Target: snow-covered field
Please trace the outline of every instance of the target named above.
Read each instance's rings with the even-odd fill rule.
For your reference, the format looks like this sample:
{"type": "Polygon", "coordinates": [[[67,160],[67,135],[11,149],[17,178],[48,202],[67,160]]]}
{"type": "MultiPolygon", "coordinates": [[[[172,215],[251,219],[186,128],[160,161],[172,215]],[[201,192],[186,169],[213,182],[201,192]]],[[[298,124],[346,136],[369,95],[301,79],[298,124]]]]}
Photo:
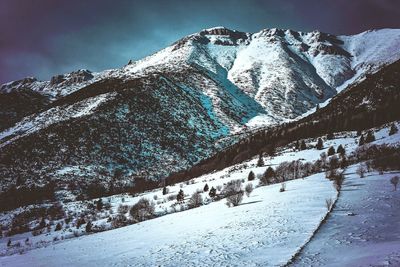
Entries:
{"type": "Polygon", "coordinates": [[[325,205],[325,198],[335,198],[336,192],[330,182],[322,173],[303,179],[287,182],[287,192],[279,193],[279,184],[258,188],[238,207],[228,208],[223,201],[216,202],[194,209],[169,215],[118,229],[82,237],[45,248],[30,251],[22,255],[15,255],[2,258],[2,266],[74,266],[78,265],[91,266],[108,266],[112,265],[129,266],[259,266],[284,264],[310,236],[327,212],[325,205]]]}
{"type": "Polygon", "coordinates": [[[400,174],[400,172],[392,172],[381,175],[375,172],[367,174],[365,178],[361,178],[355,173],[356,167],[347,168],[346,177],[336,207],[330,215],[328,222],[324,224],[311,241],[305,248],[299,258],[295,261],[294,266],[400,266],[400,190],[394,191],[393,187],[389,181],[391,177],[400,174]]]}

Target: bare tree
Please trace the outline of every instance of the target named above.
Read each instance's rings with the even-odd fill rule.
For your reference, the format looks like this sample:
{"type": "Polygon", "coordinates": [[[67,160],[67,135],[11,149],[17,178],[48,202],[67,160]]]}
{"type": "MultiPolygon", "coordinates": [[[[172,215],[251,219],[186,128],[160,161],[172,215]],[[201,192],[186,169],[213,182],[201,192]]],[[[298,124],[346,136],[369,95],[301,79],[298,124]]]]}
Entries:
{"type": "Polygon", "coordinates": [[[359,178],[364,178],[365,176],[366,169],[365,165],[361,163],[356,170],[356,173],[361,177],[359,178]]]}
{"type": "Polygon", "coordinates": [[[141,198],[130,210],[130,214],[134,220],[139,221],[143,221],[151,218],[154,217],[155,206],[154,202],[150,202],[149,200],[145,198],[141,198]]]}
{"type": "Polygon", "coordinates": [[[286,183],[282,183],[281,186],[280,190],[278,191],[281,192],[285,192],[286,190],[286,183]]]}
{"type": "Polygon", "coordinates": [[[331,198],[327,199],[326,198],[325,202],[327,210],[330,211],[333,205],[333,199],[331,198]]]}
{"type": "Polygon", "coordinates": [[[227,205],[229,206],[233,205],[234,206],[238,206],[242,201],[244,193],[242,189],[242,181],[238,179],[239,180],[233,180],[227,183],[223,190],[223,192],[227,199],[227,205]]]}
{"type": "Polygon", "coordinates": [[[245,188],[245,190],[247,197],[249,197],[253,190],[253,185],[252,183],[248,183],[245,188]]]}
{"type": "Polygon", "coordinates": [[[391,178],[390,182],[393,184],[395,192],[397,190],[397,186],[400,179],[399,176],[395,176],[391,178]]]}
{"type": "Polygon", "coordinates": [[[189,200],[189,202],[188,204],[190,208],[195,208],[200,206],[203,205],[203,199],[201,193],[198,191],[197,191],[193,193],[189,200]]]}

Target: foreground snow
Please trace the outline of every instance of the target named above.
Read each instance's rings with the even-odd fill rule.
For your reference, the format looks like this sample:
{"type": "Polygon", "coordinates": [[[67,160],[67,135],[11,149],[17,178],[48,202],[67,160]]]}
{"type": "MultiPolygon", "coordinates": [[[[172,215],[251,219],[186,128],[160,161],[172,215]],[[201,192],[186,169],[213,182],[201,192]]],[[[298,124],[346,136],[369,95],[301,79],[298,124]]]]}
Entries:
{"type": "Polygon", "coordinates": [[[280,184],[257,188],[240,206],[232,208],[227,207],[224,200],[198,208],[165,216],[119,229],[82,237],[40,249],[30,251],[22,255],[15,255],[2,258],[2,266],[74,266],[78,265],[91,266],[108,266],[112,264],[122,266],[192,266],[196,265],[205,266],[241,266],[278,265],[285,264],[307,240],[326,214],[325,199],[336,197],[336,192],[331,183],[320,173],[304,179],[287,182],[287,192],[279,193],[280,184]]]}
{"type": "Polygon", "coordinates": [[[400,200],[400,191],[393,191],[393,186],[389,183],[390,178],[400,173],[389,173],[382,175],[375,173],[367,174],[365,178],[360,178],[355,173],[355,167],[348,169],[345,182],[335,208],[327,221],[316,234],[300,255],[294,266],[400,266],[400,214],[399,210],[400,200]]]}

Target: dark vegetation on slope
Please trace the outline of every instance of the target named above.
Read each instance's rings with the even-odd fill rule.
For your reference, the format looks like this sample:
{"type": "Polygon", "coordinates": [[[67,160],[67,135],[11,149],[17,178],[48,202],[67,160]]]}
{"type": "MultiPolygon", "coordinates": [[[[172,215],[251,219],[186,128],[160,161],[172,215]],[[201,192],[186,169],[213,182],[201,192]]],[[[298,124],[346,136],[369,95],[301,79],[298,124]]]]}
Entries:
{"type": "Polygon", "coordinates": [[[0,92],[0,131],[1,131],[10,127],[15,123],[19,121],[25,116],[32,114],[39,111],[48,105],[49,98],[39,93],[35,92],[31,90],[17,90],[19,91],[4,92],[0,92]]]}
{"type": "Polygon", "coordinates": [[[400,100],[400,60],[385,67],[376,73],[367,76],[365,80],[357,84],[335,96],[327,106],[308,116],[298,121],[283,124],[275,127],[271,127],[260,131],[248,137],[207,159],[202,161],[186,171],[173,174],[166,179],[167,183],[174,183],[182,181],[235,164],[261,153],[268,153],[274,150],[275,147],[282,146],[299,139],[321,136],[327,134],[331,134],[335,132],[354,130],[358,131],[377,126],[384,123],[400,119],[400,110],[399,106],[400,100]]]}

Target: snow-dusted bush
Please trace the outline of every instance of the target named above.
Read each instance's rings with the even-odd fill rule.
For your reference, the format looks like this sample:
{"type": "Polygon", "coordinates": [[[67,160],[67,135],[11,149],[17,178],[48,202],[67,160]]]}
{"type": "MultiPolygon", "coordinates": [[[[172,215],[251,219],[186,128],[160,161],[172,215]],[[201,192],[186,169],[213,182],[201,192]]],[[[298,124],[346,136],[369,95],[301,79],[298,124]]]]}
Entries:
{"type": "Polygon", "coordinates": [[[328,149],[327,154],[329,156],[331,156],[335,154],[335,150],[333,146],[332,146],[328,149]]]}
{"type": "Polygon", "coordinates": [[[248,181],[251,181],[255,179],[255,175],[253,171],[250,171],[248,175],[248,181]]]}
{"type": "Polygon", "coordinates": [[[136,204],[132,206],[130,210],[130,214],[133,220],[136,221],[140,222],[154,217],[155,206],[154,202],[150,201],[149,200],[145,198],[141,198],[136,204]]]}
{"type": "Polygon", "coordinates": [[[249,197],[253,190],[253,185],[252,183],[248,183],[245,188],[245,190],[247,197],[249,197]]]}
{"type": "Polygon", "coordinates": [[[168,195],[167,199],[168,201],[172,201],[177,199],[177,195],[173,194],[169,195],[168,195]]]}
{"type": "Polygon", "coordinates": [[[286,183],[282,183],[281,186],[280,190],[278,191],[281,192],[285,192],[286,190],[286,183]]]}
{"type": "Polygon", "coordinates": [[[193,193],[189,200],[189,208],[195,208],[200,206],[203,205],[203,199],[201,193],[198,191],[197,191],[193,193]]]}
{"type": "Polygon", "coordinates": [[[271,183],[272,183],[275,178],[276,175],[274,169],[270,167],[268,167],[261,178],[260,179],[260,185],[267,185],[271,183]]]}
{"type": "Polygon", "coordinates": [[[257,167],[261,167],[264,166],[263,154],[261,153],[260,152],[258,162],[257,163],[257,167]]]}
{"type": "Polygon", "coordinates": [[[117,214],[117,215],[111,218],[111,222],[112,228],[117,228],[122,227],[128,225],[128,220],[125,215],[121,214],[117,214]]]}
{"type": "Polygon", "coordinates": [[[227,199],[227,205],[230,206],[237,206],[242,202],[244,193],[242,189],[242,181],[240,180],[232,180],[227,183],[223,190],[224,197],[225,195],[227,199]]]}
{"type": "Polygon", "coordinates": [[[119,205],[117,212],[118,210],[118,214],[119,214],[123,215],[127,213],[129,209],[128,205],[121,205],[123,204],[119,205]]]}
{"type": "Polygon", "coordinates": [[[332,198],[328,198],[330,199],[326,199],[325,202],[327,210],[330,211],[332,207],[334,202],[332,198]]]}
{"type": "Polygon", "coordinates": [[[365,176],[366,169],[364,165],[365,164],[360,163],[356,170],[356,173],[361,177],[359,178],[364,178],[365,176]]]}
{"type": "Polygon", "coordinates": [[[400,179],[399,176],[395,176],[393,177],[392,177],[390,181],[394,187],[395,192],[397,190],[397,186],[399,182],[400,179]]]}
{"type": "Polygon", "coordinates": [[[185,198],[184,191],[181,189],[177,195],[176,198],[177,202],[180,203],[184,201],[184,196],[185,198]]]}

